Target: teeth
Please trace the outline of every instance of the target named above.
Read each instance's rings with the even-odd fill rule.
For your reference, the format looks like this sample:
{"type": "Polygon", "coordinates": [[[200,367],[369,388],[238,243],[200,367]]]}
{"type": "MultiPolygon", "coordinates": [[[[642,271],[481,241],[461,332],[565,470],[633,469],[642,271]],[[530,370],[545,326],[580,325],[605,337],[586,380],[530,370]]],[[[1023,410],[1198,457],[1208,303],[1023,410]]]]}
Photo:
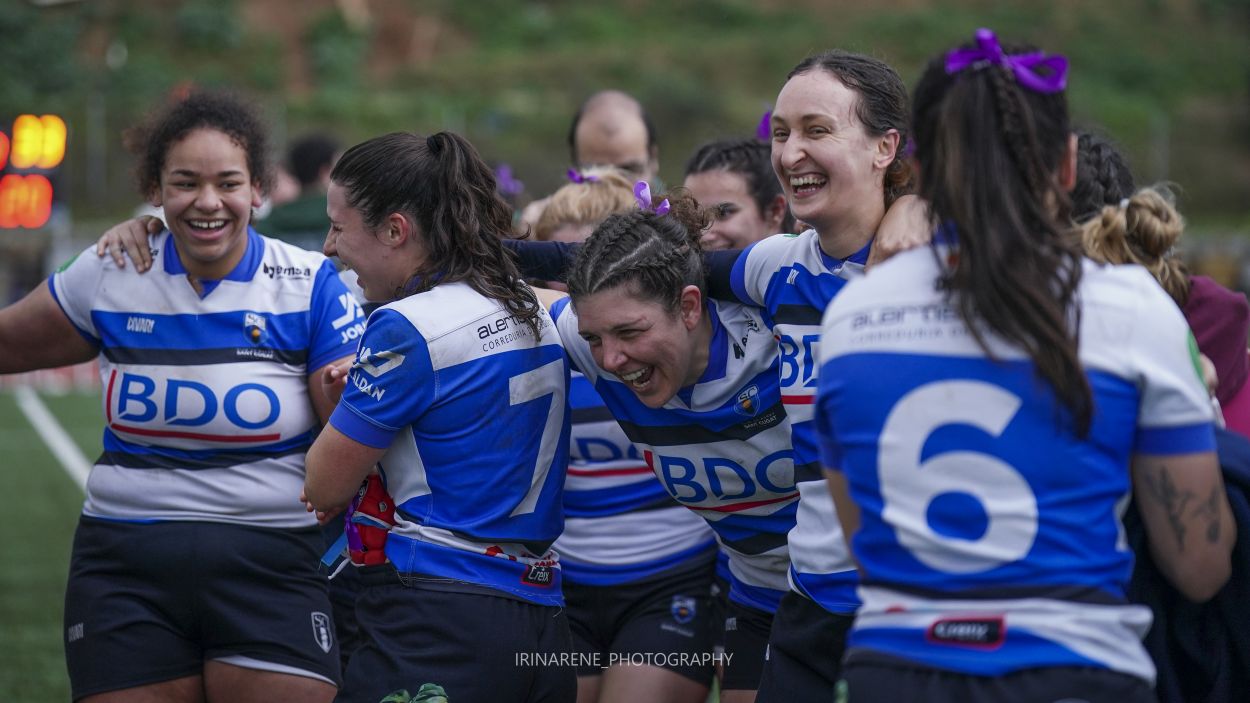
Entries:
{"type": "Polygon", "coordinates": [[[790,181],[791,186],[796,188],[798,187],[810,185],[821,185],[825,183],[826,179],[820,176],[812,175],[806,175],[808,176],[792,177],[790,181]]]}
{"type": "Polygon", "coordinates": [[[217,219],[219,220],[203,221],[190,221],[191,226],[201,229],[216,229],[225,225],[225,220],[217,219]]]}
{"type": "Polygon", "coordinates": [[[633,382],[639,379],[644,374],[645,369],[638,369],[640,370],[627,374],[623,374],[619,377],[623,380],[627,382],[633,382]]]}

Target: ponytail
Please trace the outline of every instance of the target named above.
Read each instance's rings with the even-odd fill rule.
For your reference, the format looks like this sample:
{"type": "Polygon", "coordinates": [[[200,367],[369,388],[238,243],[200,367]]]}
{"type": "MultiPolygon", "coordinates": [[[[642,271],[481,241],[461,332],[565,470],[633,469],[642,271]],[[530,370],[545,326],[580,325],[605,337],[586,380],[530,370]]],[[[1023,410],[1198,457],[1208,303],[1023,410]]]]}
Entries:
{"type": "MultiPolygon", "coordinates": [[[[1071,414],[1078,434],[1087,434],[1094,413],[1091,390],[1078,358],[1079,309],[1074,305],[1082,271],[1080,244],[1066,226],[1069,201],[1055,176],[1068,149],[1069,129],[1066,100],[1061,90],[1045,92],[1023,88],[1009,66],[984,61],[950,74],[944,54],[929,63],[913,96],[913,121],[922,195],[940,221],[952,224],[960,254],[939,280],[983,351],[990,353],[984,334],[987,329],[1024,350],[1071,414]]],[[[1028,49],[1004,46],[1007,56],[1018,56],[1028,49]]]]}
{"type": "Polygon", "coordinates": [[[440,132],[424,138],[408,133],[394,133],[371,139],[348,150],[333,168],[331,179],[345,188],[349,205],[360,212],[366,227],[377,228],[390,213],[401,213],[417,224],[426,256],[422,264],[396,298],[423,292],[441,283],[464,281],[483,296],[499,301],[509,312],[539,334],[540,306],[532,290],[524,284],[513,259],[503,250],[502,239],[511,236],[511,209],[496,192],[495,176],[468,141],[451,132],[440,132]]]}

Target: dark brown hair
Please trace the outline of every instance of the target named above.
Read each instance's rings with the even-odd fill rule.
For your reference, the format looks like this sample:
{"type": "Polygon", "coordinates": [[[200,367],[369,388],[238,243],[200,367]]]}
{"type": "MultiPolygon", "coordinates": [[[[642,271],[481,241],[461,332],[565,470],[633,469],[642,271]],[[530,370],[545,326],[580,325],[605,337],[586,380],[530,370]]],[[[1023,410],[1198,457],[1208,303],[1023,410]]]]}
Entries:
{"type": "Polygon", "coordinates": [[[512,211],[496,192],[495,175],[467,140],[451,132],[440,132],[428,137],[400,131],[371,139],[346,150],[331,172],[331,180],[345,189],[348,204],[359,212],[366,227],[377,228],[391,212],[404,214],[418,225],[427,257],[404,289],[396,292],[396,298],[426,291],[441,283],[463,281],[483,296],[499,301],[509,312],[539,333],[539,304],[532,290],[524,284],[512,257],[505,251],[501,240],[511,235],[512,211]]]}
{"type": "Polygon", "coordinates": [[[699,243],[702,232],[711,222],[710,214],[684,189],[676,189],[666,194],[654,197],[653,202],[669,201],[671,209],[666,215],[659,215],[647,209],[609,216],[580,248],[567,278],[569,292],[574,304],[581,297],[622,285],[629,285],[634,295],[658,302],[670,313],[678,310],[682,288],[693,284],[706,294],[706,273],[699,243]]]}
{"type": "MultiPolygon", "coordinates": [[[[913,121],[920,172],[920,194],[957,238],[959,252],[954,265],[946,269],[941,281],[979,345],[989,354],[985,333],[987,329],[1024,350],[1070,412],[1079,435],[1086,435],[1093,417],[1091,389],[1078,359],[1079,309],[1074,305],[1082,270],[1080,243],[1068,227],[1069,198],[1058,183],[1057,173],[1067,150],[1070,131],[1066,99],[1063,93],[1040,93],[1020,87],[1009,69],[996,65],[977,66],[948,75],[943,54],[930,61],[914,92],[913,121]]],[[[1009,56],[1034,50],[1029,47],[1003,46],[1009,56]]]]}

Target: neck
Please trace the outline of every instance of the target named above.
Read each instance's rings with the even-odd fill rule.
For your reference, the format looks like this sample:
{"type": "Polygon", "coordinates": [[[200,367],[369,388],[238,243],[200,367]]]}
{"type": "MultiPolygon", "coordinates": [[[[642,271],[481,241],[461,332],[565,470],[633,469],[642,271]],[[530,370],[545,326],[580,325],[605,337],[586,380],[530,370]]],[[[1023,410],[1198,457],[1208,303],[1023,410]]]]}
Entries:
{"type": "Polygon", "coordinates": [[[885,208],[881,194],[878,192],[875,198],[857,210],[828,223],[813,224],[818,234],[822,251],[833,258],[844,259],[859,251],[873,239],[885,214],[885,208]]]}

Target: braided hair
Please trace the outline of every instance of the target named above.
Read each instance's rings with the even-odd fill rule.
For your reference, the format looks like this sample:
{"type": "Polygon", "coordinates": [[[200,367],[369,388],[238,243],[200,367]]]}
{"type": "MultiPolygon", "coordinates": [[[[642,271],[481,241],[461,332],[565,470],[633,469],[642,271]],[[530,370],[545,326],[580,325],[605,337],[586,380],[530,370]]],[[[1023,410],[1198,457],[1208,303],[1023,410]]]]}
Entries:
{"type": "Polygon", "coordinates": [[[1073,220],[1078,223],[1083,223],[1101,213],[1104,206],[1117,205],[1122,200],[1131,196],[1135,189],[1133,176],[1127,162],[1111,140],[1102,135],[1086,131],[1078,131],[1077,179],[1075,187],[1071,193],[1073,220]]]}
{"type": "MultiPolygon", "coordinates": [[[[1070,132],[1066,98],[1062,92],[1042,93],[1022,88],[1008,68],[992,64],[948,74],[944,53],[930,61],[913,94],[913,123],[920,173],[920,192],[940,221],[952,223],[960,254],[939,280],[981,348],[990,355],[985,329],[1022,348],[1071,414],[1078,434],[1087,434],[1094,413],[1091,390],[1078,358],[1079,311],[1074,304],[1082,271],[1080,243],[1067,225],[1070,202],[1056,176],[1067,149],[1070,132]]],[[[1009,56],[1033,51],[1031,47],[1003,46],[1009,56]]]]}
{"type": "Polygon", "coordinates": [[[609,216],[580,248],[566,281],[573,304],[582,297],[622,285],[631,285],[634,295],[658,302],[667,312],[674,313],[679,309],[682,289],[690,285],[696,286],[702,294],[706,294],[706,272],[699,242],[702,231],[710,225],[710,216],[685,189],[676,189],[654,200],[669,199],[671,209],[666,215],[659,215],[649,210],[639,210],[609,216]]]}

